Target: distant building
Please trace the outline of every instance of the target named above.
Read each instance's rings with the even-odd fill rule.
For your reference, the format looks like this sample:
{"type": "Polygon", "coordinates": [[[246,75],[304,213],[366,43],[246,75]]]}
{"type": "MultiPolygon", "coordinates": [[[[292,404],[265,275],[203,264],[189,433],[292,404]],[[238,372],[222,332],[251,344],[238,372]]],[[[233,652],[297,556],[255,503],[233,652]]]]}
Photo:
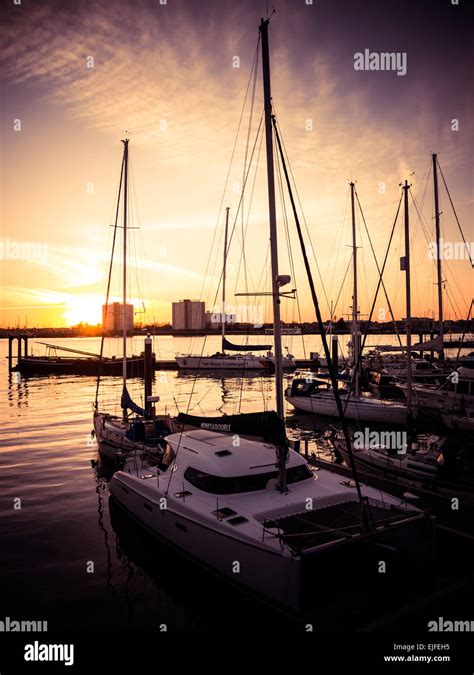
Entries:
{"type": "Polygon", "coordinates": [[[175,330],[204,330],[206,326],[206,318],[205,303],[200,301],[185,299],[178,302],[172,302],[172,328],[175,330]]]}
{"type": "MultiPolygon", "coordinates": [[[[123,332],[123,303],[115,302],[110,304],[106,307],[104,304],[102,307],[102,324],[105,331],[110,332],[123,332]]],[[[125,305],[125,320],[127,333],[133,331],[134,327],[134,306],[130,304],[125,305]]]]}

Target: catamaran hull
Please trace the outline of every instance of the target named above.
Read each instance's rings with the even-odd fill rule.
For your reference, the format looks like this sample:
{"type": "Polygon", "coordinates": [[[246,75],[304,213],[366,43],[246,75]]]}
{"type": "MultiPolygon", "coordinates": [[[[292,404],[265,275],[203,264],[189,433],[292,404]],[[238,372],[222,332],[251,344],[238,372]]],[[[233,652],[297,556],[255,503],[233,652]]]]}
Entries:
{"type": "Polygon", "coordinates": [[[275,604],[296,610],[300,607],[301,595],[300,591],[301,561],[299,557],[264,548],[235,537],[226,536],[220,531],[200,523],[171,508],[160,508],[160,505],[134,490],[131,484],[126,482],[126,474],[114,474],[110,484],[110,492],[116,502],[150,532],[187,556],[228,581],[264,598],[275,604]]]}
{"type": "MultiPolygon", "coordinates": [[[[405,406],[384,406],[383,404],[371,403],[367,403],[363,400],[349,400],[348,402],[343,401],[345,418],[358,421],[402,425],[406,424],[407,416],[407,412],[405,406]]],[[[339,417],[336,404],[334,400],[330,400],[315,396],[310,397],[294,396],[287,396],[286,400],[298,410],[324,416],[339,417]]]]}
{"type": "Polygon", "coordinates": [[[172,497],[164,500],[157,491],[146,493],[147,480],[140,481],[140,489],[135,489],[136,479],[125,472],[116,472],[110,481],[110,492],[114,501],[148,531],[181,553],[229,582],[274,605],[297,612],[319,600],[315,580],[319,574],[339,573],[345,569],[346,556],[341,551],[350,547],[352,564],[359,566],[362,573],[371,556],[379,557],[379,545],[389,555],[390,549],[400,562],[424,565],[432,561],[433,520],[424,514],[403,518],[389,529],[384,528],[370,535],[332,542],[304,550],[300,555],[292,554],[285,549],[265,547],[263,540],[248,541],[238,537],[238,530],[233,537],[220,529],[218,521],[203,523],[196,522],[191,511],[186,512],[186,504],[181,501],[175,506],[172,497]]]}

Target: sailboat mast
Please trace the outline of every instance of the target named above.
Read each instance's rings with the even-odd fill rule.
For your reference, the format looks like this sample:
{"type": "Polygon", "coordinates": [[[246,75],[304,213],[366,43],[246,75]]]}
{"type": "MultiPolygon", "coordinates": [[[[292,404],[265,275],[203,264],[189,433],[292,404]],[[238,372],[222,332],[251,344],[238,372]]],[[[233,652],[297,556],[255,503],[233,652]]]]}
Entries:
{"type": "Polygon", "coordinates": [[[262,38],[262,54],[265,124],[268,193],[270,236],[270,244],[272,279],[273,311],[274,335],[276,392],[277,414],[282,420],[284,415],[282,356],[280,306],[278,255],[274,171],[271,93],[270,66],[268,32],[269,21],[262,19],[260,27],[262,38]]]}
{"type": "Polygon", "coordinates": [[[444,338],[443,300],[442,291],[442,274],[441,251],[440,219],[439,198],[438,184],[437,163],[437,154],[433,153],[432,155],[433,171],[434,193],[435,225],[436,234],[437,268],[438,302],[439,337],[441,341],[441,348],[439,352],[439,356],[442,361],[444,358],[444,346],[443,342],[444,338]]]}
{"type": "MultiPolygon", "coordinates": [[[[123,388],[126,389],[127,369],[127,324],[126,319],[127,285],[127,215],[128,193],[128,148],[129,138],[122,141],[124,145],[124,182],[123,225],[123,304],[122,311],[123,333],[123,365],[122,369],[123,383],[123,388]]],[[[126,414],[126,410],[124,407],[124,417],[126,414]]]]}
{"type": "Polygon", "coordinates": [[[409,222],[408,191],[410,187],[406,179],[403,186],[404,194],[404,224],[405,246],[405,258],[404,265],[406,276],[406,353],[407,375],[407,412],[410,417],[412,410],[412,371],[411,348],[411,290],[410,267],[410,247],[409,222]]]}
{"type": "MultiPolygon", "coordinates": [[[[284,414],[283,380],[282,357],[279,280],[277,234],[275,195],[273,145],[272,116],[270,65],[268,31],[269,21],[262,19],[259,28],[262,40],[262,60],[265,124],[267,176],[269,212],[270,243],[272,283],[275,371],[276,401],[278,417],[283,420],[284,414]]],[[[280,449],[278,456],[278,465],[279,469],[278,488],[281,492],[286,491],[286,463],[287,453],[280,449]]]]}
{"type": "Polygon", "coordinates": [[[224,242],[223,265],[223,270],[222,293],[222,312],[221,316],[222,332],[222,352],[225,353],[224,344],[225,336],[226,314],[226,272],[227,252],[228,230],[229,215],[230,207],[226,207],[226,218],[225,227],[224,242]]]}
{"type": "Polygon", "coordinates": [[[359,337],[358,314],[358,295],[357,272],[357,248],[356,233],[355,210],[355,200],[354,196],[355,190],[355,186],[354,182],[350,182],[351,194],[351,208],[352,230],[353,265],[353,291],[352,314],[352,334],[353,356],[354,378],[354,394],[356,397],[359,393],[359,337]]]}

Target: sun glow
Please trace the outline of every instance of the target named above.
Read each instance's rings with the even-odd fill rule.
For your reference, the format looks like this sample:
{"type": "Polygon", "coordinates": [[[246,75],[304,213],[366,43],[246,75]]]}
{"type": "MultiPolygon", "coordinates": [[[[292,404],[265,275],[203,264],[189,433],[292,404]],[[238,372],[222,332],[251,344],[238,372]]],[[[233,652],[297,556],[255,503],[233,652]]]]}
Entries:
{"type": "Polygon", "coordinates": [[[82,323],[87,323],[91,325],[95,325],[101,323],[102,319],[102,310],[103,298],[98,295],[76,295],[69,295],[65,301],[66,307],[63,313],[65,323],[70,326],[82,323]]]}

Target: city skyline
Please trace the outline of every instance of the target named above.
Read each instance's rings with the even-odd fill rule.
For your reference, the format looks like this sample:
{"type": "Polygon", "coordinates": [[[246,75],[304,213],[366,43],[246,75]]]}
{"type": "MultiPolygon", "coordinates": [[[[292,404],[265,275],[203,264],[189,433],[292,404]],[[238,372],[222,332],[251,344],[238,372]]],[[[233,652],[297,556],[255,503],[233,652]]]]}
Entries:
{"type": "MultiPolygon", "coordinates": [[[[121,154],[120,138],[130,135],[134,225],[141,229],[130,234],[139,283],[129,291],[128,301],[141,311],[140,323],[171,323],[171,304],[177,298],[199,298],[212,308],[218,302],[224,214],[221,206],[229,205],[234,219],[239,202],[248,118],[244,118],[234,163],[225,192],[224,184],[254,55],[260,17],[264,15],[266,2],[202,2],[199,14],[188,1],[117,3],[113,18],[102,8],[82,1],[71,5],[50,0],[33,7],[11,5],[6,11],[6,47],[3,54],[4,102],[2,186],[3,197],[1,325],[60,326],[101,323],[121,154]]],[[[347,182],[355,180],[377,257],[383,260],[400,194],[399,182],[409,177],[424,220],[412,204],[413,315],[436,314],[436,267],[428,249],[433,228],[432,188],[427,173],[433,151],[438,153],[468,243],[472,237],[472,177],[469,66],[472,53],[466,33],[470,8],[446,2],[400,2],[397,8],[370,1],[351,4],[321,1],[312,3],[277,2],[270,30],[274,103],[315,250],[314,275],[324,315],[330,316],[329,304],[338,299],[335,316],[348,316],[351,302],[350,273],[340,291],[351,257],[347,182]],[[404,54],[390,71],[360,69],[376,53],[404,54]]],[[[264,161],[257,173],[245,247],[246,268],[243,272],[241,242],[234,242],[229,253],[229,305],[240,307],[234,293],[257,287],[267,272],[268,229],[264,161]]],[[[284,210],[278,213],[282,273],[289,272],[294,259],[301,316],[293,301],[284,304],[282,320],[312,322],[314,315],[289,210],[288,215],[292,255],[285,250],[284,210]]],[[[468,257],[446,261],[445,317],[466,318],[472,295],[472,269],[468,257]]],[[[361,238],[359,307],[362,319],[369,313],[378,277],[360,218],[357,231],[361,238]]],[[[399,269],[402,223],[400,218],[385,278],[396,318],[404,316],[404,278],[399,269]]],[[[445,192],[441,195],[443,239],[450,245],[462,241],[445,192]]],[[[373,319],[382,322],[391,318],[381,293],[373,319]]],[[[109,302],[120,301],[120,263],[109,302]]],[[[257,77],[255,112],[261,104],[261,84],[257,77]]],[[[270,320],[270,303],[262,304],[264,321],[270,320]]]]}

